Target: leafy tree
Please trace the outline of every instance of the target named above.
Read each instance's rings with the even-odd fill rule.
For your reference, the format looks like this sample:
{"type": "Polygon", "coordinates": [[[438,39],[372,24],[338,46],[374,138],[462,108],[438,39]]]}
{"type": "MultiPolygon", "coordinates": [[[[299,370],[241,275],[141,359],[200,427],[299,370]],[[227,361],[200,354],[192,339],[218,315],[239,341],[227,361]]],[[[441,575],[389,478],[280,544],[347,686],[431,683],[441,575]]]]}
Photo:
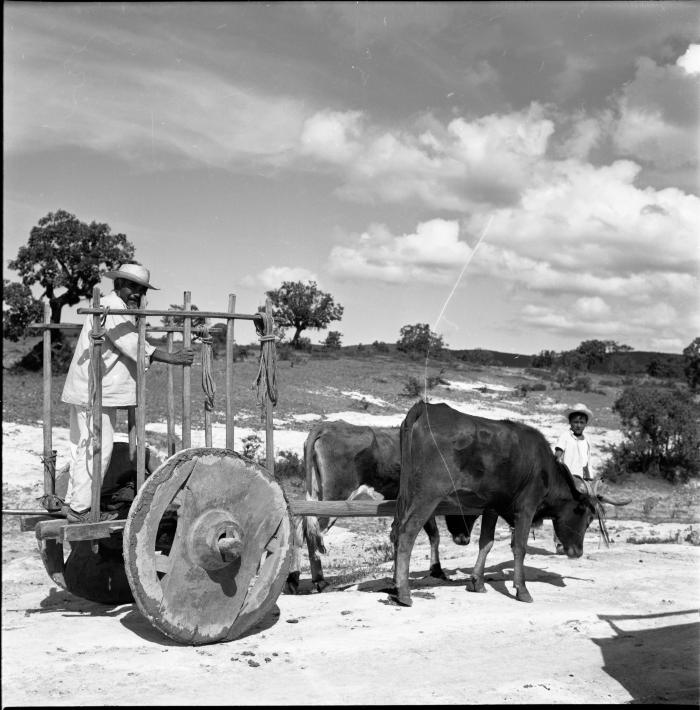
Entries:
{"type": "Polygon", "coordinates": [[[286,281],[277,289],[266,292],[272,303],[272,315],[281,327],[291,327],[296,330],[290,344],[297,350],[300,346],[300,333],[309,328],[319,330],[327,327],[330,322],[341,319],[344,309],[342,305],[335,303],[331,294],[321,291],[314,280],[307,283],[286,281]]]}
{"type": "Polygon", "coordinates": [[[645,472],[662,476],[672,481],[685,480],[700,473],[700,436],[698,432],[700,409],[687,391],[649,386],[626,387],[612,408],[619,414],[625,439],[620,445],[612,448],[612,458],[607,465],[607,473],[613,477],[621,472],[645,472]]]}
{"type": "Polygon", "coordinates": [[[555,362],[556,358],[556,352],[552,350],[541,350],[539,355],[533,357],[532,363],[532,367],[537,368],[549,368],[553,366],[555,362]]]}
{"type": "Polygon", "coordinates": [[[586,369],[590,371],[598,365],[600,365],[605,361],[607,351],[606,342],[598,340],[587,340],[581,342],[576,351],[581,357],[583,363],[586,369]]]}
{"type": "Polygon", "coordinates": [[[412,325],[405,325],[400,330],[400,338],[397,342],[397,349],[412,355],[423,355],[427,356],[429,352],[433,354],[438,354],[445,346],[443,342],[443,338],[430,330],[429,324],[425,323],[419,323],[412,325]]]}
{"type": "Polygon", "coordinates": [[[13,283],[3,278],[3,302],[7,307],[3,312],[3,333],[4,337],[16,342],[24,335],[29,324],[33,322],[41,322],[43,318],[43,308],[42,303],[33,297],[29,287],[20,283],[13,283]]]}
{"type": "Polygon", "coordinates": [[[98,284],[103,273],[114,268],[122,262],[133,259],[135,249],[124,234],[112,234],[108,224],[93,222],[86,224],[64,210],[59,210],[40,219],[37,226],[32,228],[27,244],[19,249],[17,257],[8,263],[9,268],[17,271],[24,286],[30,288],[37,283],[42,289],[40,296],[47,298],[51,307],[51,322],[60,323],[63,306],[75,306],[83,299],[91,298],[93,286],[98,284]]]}
{"type": "MultiPolygon", "coordinates": [[[[176,326],[183,327],[185,318],[182,316],[174,316],[166,315],[161,317],[161,321],[164,327],[176,326]]],[[[200,327],[205,325],[205,318],[193,318],[191,321],[191,327],[200,327]]],[[[180,311],[184,310],[184,303],[182,304],[169,304],[169,310],[176,310],[180,311]]],[[[195,305],[191,303],[190,308],[193,311],[197,311],[200,309],[195,305]]],[[[225,329],[224,331],[224,337],[225,335],[225,329]]]]}
{"type": "Polygon", "coordinates": [[[606,353],[627,352],[634,350],[631,346],[623,344],[618,344],[616,341],[610,340],[603,341],[605,347],[606,353]]]}
{"type": "Polygon", "coordinates": [[[325,348],[332,350],[337,350],[341,348],[341,338],[343,334],[338,331],[329,331],[325,340],[323,344],[325,348]]]}
{"type": "Polygon", "coordinates": [[[700,337],[696,337],[683,351],[684,363],[684,372],[689,386],[692,391],[697,391],[700,387],[700,337]]]}

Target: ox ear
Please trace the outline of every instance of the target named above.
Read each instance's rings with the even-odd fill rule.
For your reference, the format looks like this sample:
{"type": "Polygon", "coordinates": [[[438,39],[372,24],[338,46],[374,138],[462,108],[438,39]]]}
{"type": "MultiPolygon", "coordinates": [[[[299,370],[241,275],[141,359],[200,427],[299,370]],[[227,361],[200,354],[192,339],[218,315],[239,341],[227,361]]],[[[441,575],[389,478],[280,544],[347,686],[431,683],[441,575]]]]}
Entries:
{"type": "Polygon", "coordinates": [[[616,506],[621,506],[628,505],[633,499],[621,500],[617,500],[607,497],[602,491],[602,482],[599,478],[594,482],[593,489],[593,493],[601,503],[607,503],[616,506]]]}

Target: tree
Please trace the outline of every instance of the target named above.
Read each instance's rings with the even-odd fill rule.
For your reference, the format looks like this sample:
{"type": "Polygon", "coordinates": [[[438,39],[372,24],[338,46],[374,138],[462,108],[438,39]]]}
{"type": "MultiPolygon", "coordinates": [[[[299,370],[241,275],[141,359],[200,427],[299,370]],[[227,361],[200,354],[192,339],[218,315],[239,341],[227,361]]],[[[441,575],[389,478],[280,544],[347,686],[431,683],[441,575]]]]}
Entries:
{"type": "Polygon", "coordinates": [[[430,351],[433,354],[438,354],[444,346],[443,337],[430,330],[429,324],[425,323],[418,323],[416,324],[403,326],[400,330],[400,338],[397,342],[397,349],[412,355],[423,355],[427,356],[430,351]]]}
{"type": "Polygon", "coordinates": [[[684,363],[684,371],[689,387],[693,392],[700,388],[700,337],[696,337],[683,351],[684,363]]]}
{"type": "Polygon", "coordinates": [[[323,344],[326,349],[333,350],[337,350],[341,348],[341,338],[343,334],[338,331],[329,331],[325,340],[323,344]]]}
{"type": "Polygon", "coordinates": [[[18,272],[22,285],[29,289],[37,283],[43,290],[39,297],[48,299],[51,309],[51,322],[60,323],[63,306],[75,306],[83,299],[90,299],[94,285],[98,285],[103,273],[116,267],[122,262],[132,260],[134,255],[134,248],[124,234],[112,234],[108,224],[93,222],[86,224],[64,210],[59,210],[40,219],[37,226],[32,228],[27,244],[19,249],[17,257],[8,263],[8,267],[18,272]]]}
{"type": "Polygon", "coordinates": [[[344,309],[342,305],[335,303],[331,294],[319,290],[315,281],[310,281],[306,284],[300,281],[295,282],[285,281],[278,289],[268,291],[267,295],[271,300],[273,317],[281,327],[291,327],[296,330],[290,344],[297,350],[299,347],[299,340],[301,332],[309,328],[319,330],[327,327],[330,322],[341,319],[344,309]]]}
{"type": "MultiPolygon", "coordinates": [[[[166,315],[161,317],[161,321],[164,327],[169,327],[174,326],[183,327],[185,319],[184,316],[166,315]]],[[[191,318],[191,328],[200,327],[205,325],[205,318],[191,318]]],[[[185,310],[184,304],[170,304],[168,309],[173,310],[181,311],[185,310]]],[[[190,309],[193,311],[197,311],[200,309],[195,305],[190,303],[190,309]]]]}
{"type": "Polygon", "coordinates": [[[3,312],[3,333],[4,337],[16,342],[24,335],[28,326],[32,322],[43,322],[43,308],[42,303],[33,297],[29,287],[19,283],[13,283],[3,278],[3,302],[7,307],[3,312]]]}
{"type": "Polygon", "coordinates": [[[602,364],[606,358],[606,342],[598,340],[587,340],[581,342],[576,350],[581,356],[584,364],[587,370],[591,370],[598,365],[602,364]]]}
{"type": "Polygon", "coordinates": [[[621,444],[611,448],[612,458],[607,467],[607,473],[615,474],[620,471],[632,473],[641,471],[660,475],[672,481],[685,480],[700,474],[700,437],[698,433],[698,421],[700,417],[700,409],[687,391],[645,386],[626,387],[613,406],[613,411],[619,414],[625,438],[621,444]]]}

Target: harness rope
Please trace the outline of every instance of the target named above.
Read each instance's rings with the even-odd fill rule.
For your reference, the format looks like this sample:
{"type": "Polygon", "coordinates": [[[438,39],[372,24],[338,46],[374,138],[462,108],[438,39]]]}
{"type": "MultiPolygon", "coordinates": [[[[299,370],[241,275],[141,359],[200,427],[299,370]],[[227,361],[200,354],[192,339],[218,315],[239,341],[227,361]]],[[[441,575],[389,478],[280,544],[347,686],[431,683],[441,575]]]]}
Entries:
{"type": "Polygon", "coordinates": [[[206,411],[213,411],[216,388],[212,372],[212,349],[213,337],[209,334],[209,329],[205,324],[200,338],[202,345],[202,388],[205,395],[204,406],[206,411]]]}
{"type": "Polygon", "coordinates": [[[252,386],[257,388],[257,401],[262,410],[260,414],[264,415],[267,402],[271,402],[273,407],[277,404],[278,394],[276,379],[276,354],[274,328],[274,319],[266,313],[259,313],[260,320],[254,320],[256,331],[259,335],[260,345],[260,358],[258,372],[252,386]]]}

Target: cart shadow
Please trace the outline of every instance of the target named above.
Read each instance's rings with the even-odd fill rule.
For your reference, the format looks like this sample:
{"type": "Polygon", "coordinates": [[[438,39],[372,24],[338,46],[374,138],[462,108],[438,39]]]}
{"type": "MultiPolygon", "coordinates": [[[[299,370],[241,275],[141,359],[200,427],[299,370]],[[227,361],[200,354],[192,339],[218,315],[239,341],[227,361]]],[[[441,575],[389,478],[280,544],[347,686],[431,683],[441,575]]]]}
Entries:
{"type": "Polygon", "coordinates": [[[599,619],[607,622],[616,634],[612,637],[590,639],[599,647],[603,657],[603,669],[609,676],[622,685],[631,696],[630,704],[678,704],[696,708],[700,702],[697,660],[700,656],[700,623],[689,619],[697,617],[698,609],[642,615],[598,615],[599,619]],[[670,625],[650,628],[625,631],[619,627],[619,622],[630,622],[634,625],[665,617],[677,617],[689,616],[688,623],[670,625]]]}
{"type": "MultiPolygon", "coordinates": [[[[177,647],[188,645],[169,638],[150,623],[134,606],[120,621],[125,628],[147,642],[162,646],[177,647]]],[[[276,604],[259,622],[234,640],[239,641],[253,635],[263,632],[277,624],[281,615],[280,608],[276,604]]]]}
{"type": "Polygon", "coordinates": [[[52,587],[46,597],[40,601],[38,608],[30,608],[25,610],[25,615],[56,613],[62,613],[66,616],[83,616],[87,615],[97,617],[116,617],[123,613],[126,607],[133,607],[133,603],[127,603],[104,604],[87,600],[61,588],[52,587]]]}

